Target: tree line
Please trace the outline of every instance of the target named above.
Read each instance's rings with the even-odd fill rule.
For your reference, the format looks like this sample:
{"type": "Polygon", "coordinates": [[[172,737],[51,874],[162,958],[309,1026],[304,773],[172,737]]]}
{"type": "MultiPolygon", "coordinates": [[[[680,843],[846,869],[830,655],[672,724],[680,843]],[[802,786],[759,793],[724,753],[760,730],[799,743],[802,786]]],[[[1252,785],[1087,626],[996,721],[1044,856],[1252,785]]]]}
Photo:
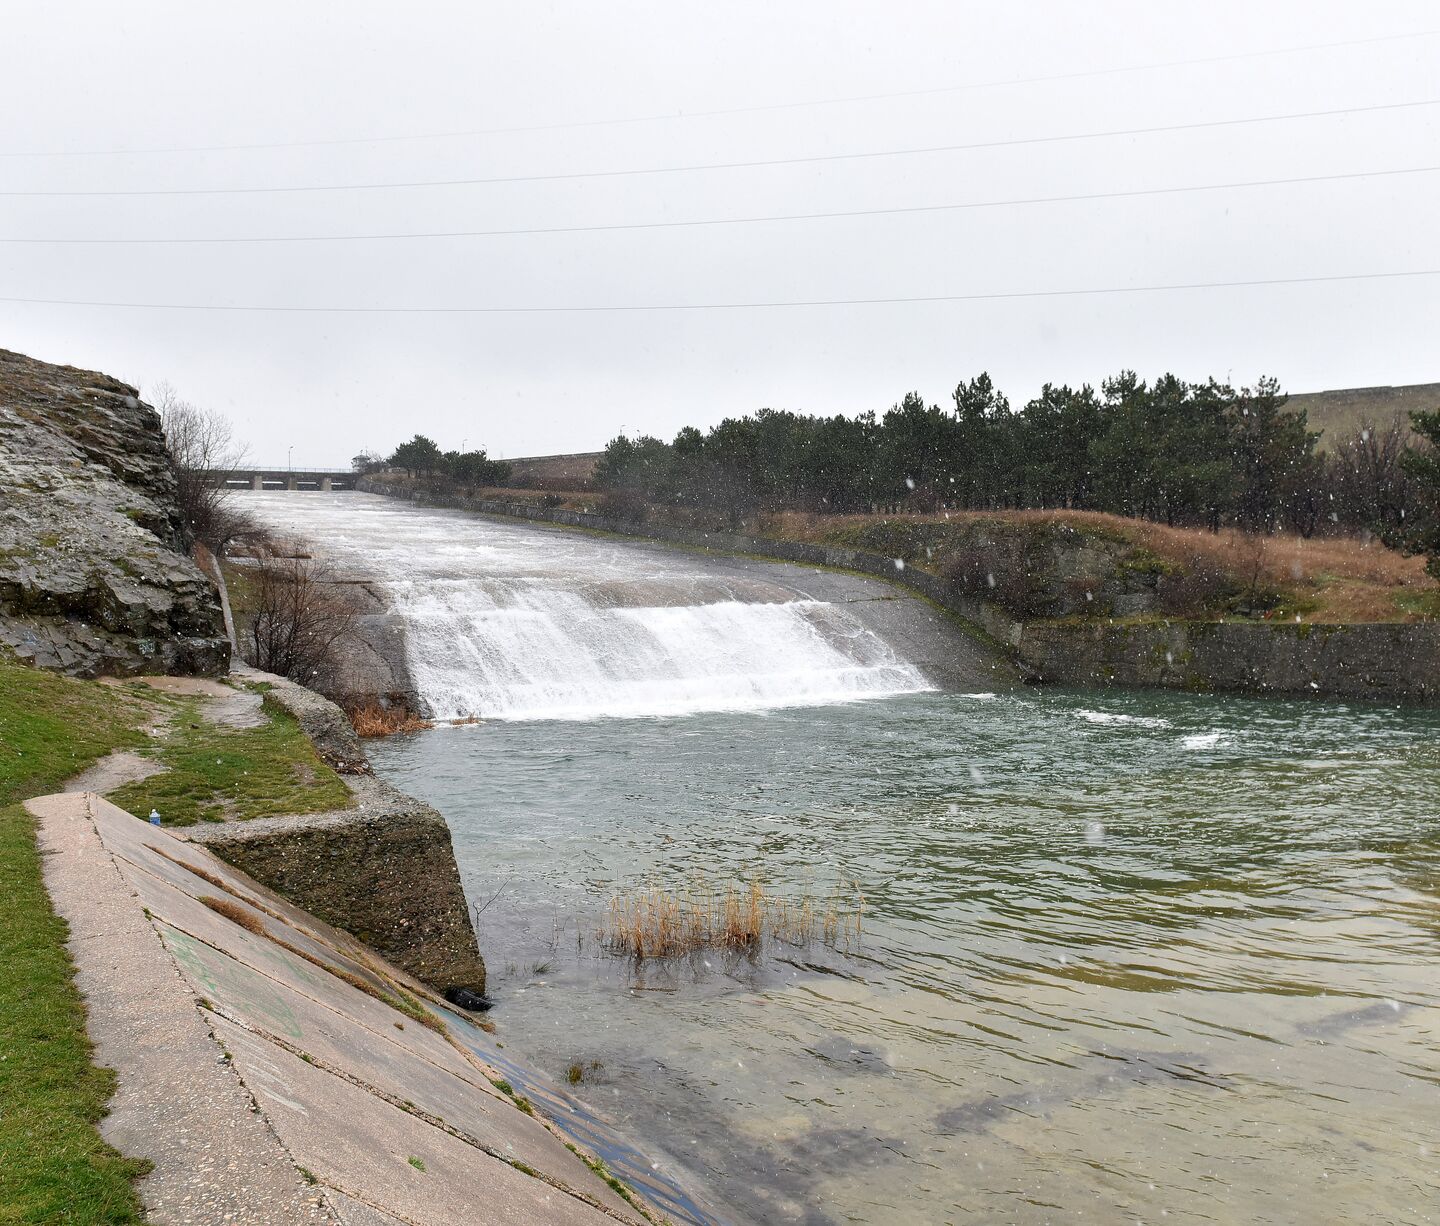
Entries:
{"type": "Polygon", "coordinates": [[[1373,530],[1394,540],[1413,532],[1422,495],[1406,422],[1367,425],[1321,454],[1303,411],[1291,411],[1276,379],[1265,378],[1249,389],[1218,382],[1190,383],[1168,373],[1148,383],[1127,370],[1095,387],[1047,386],[1017,411],[984,373],[958,385],[944,409],[913,392],[882,414],[823,417],[770,409],[726,419],[706,432],[686,426],[668,443],[649,436],[614,438],[605,448],[594,478],[600,488],[654,503],[716,510],[735,523],[758,511],[793,509],[823,512],[974,510],[1053,508],[1099,510],[1177,525],[1299,532],[1373,530]]]}
{"type": "Polygon", "coordinates": [[[505,462],[489,459],[485,450],[442,451],[432,439],[417,433],[408,441],[397,447],[388,458],[366,452],[353,457],[352,466],[359,473],[373,472],[386,467],[402,469],[410,476],[441,477],[469,485],[502,485],[510,476],[511,466],[505,462]]]}

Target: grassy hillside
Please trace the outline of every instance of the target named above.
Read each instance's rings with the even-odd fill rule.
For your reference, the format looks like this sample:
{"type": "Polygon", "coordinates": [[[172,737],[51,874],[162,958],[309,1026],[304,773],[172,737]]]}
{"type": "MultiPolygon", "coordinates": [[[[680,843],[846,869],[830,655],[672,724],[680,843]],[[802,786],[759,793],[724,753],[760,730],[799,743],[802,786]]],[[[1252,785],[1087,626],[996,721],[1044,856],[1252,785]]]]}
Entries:
{"type": "Polygon", "coordinates": [[[139,701],[106,688],[0,662],[0,898],[0,1050],[0,1223],[128,1223],[142,1220],[132,1181],[145,1167],[125,1158],[102,1140],[96,1129],[114,1088],[114,1073],[93,1065],[83,1004],[73,982],[73,967],[66,952],[67,924],[55,915],[43,883],[34,821],[18,802],[56,789],[64,780],[116,748],[142,744],[145,709],[139,701]]]}
{"type": "MultiPolygon", "coordinates": [[[[767,536],[865,548],[899,557],[907,564],[945,574],[957,557],[982,540],[989,572],[1035,555],[1006,552],[1005,535],[1038,538],[1063,532],[1088,540],[1113,569],[1151,570],[1165,577],[1160,586],[1172,603],[1161,605],[1161,615],[1210,619],[1245,612],[1325,623],[1418,621],[1440,616],[1440,586],[1426,574],[1423,557],[1406,557],[1377,543],[1348,538],[1303,538],[1293,535],[1255,536],[1228,530],[1215,533],[1199,529],[1179,528],[1097,512],[1063,511],[1020,511],[1012,512],[959,512],[930,516],[821,516],[787,513],[767,517],[760,526],[767,536]]],[[[1102,605],[1086,606],[1092,616],[1107,615],[1102,605]]]]}
{"type": "Polygon", "coordinates": [[[163,695],[138,682],[115,684],[76,680],[0,660],[0,982],[0,1226],[22,1223],[115,1224],[141,1221],[133,1180],[145,1166],[125,1158],[103,1141],[96,1128],[114,1089],[114,1072],[95,1066],[66,944],[68,925],[54,913],[43,881],[34,820],[18,802],[58,790],[64,782],[116,749],[132,749],[156,760],[163,772],[114,792],[110,798],[138,814],[157,807],[171,824],[343,807],[352,801],[342,780],[322,762],[292,717],[266,706],[256,727],[228,727],[207,721],[201,700],[163,695]]]}

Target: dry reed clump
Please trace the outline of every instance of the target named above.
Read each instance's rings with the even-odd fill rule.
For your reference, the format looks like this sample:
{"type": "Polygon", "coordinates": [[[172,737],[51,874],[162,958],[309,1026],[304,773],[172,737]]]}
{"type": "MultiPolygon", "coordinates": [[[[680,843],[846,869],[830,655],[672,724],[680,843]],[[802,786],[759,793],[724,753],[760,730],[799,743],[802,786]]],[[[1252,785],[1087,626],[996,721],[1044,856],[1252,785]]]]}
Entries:
{"type": "Polygon", "coordinates": [[[243,905],[232,899],[206,895],[199,898],[200,902],[253,934],[264,936],[268,935],[262,920],[243,905]]]}
{"type": "Polygon", "coordinates": [[[767,939],[801,947],[818,940],[832,946],[860,936],[865,897],[856,883],[842,895],[840,887],[819,903],[808,892],[793,901],[768,893],[758,880],[742,887],[730,882],[719,888],[701,879],[681,894],[650,886],[618,893],[611,899],[597,936],[606,952],[640,959],[684,955],[710,950],[758,953],[767,939]]]}
{"type": "Polygon", "coordinates": [[[401,733],[409,733],[431,728],[434,724],[421,718],[408,708],[400,704],[384,707],[374,701],[356,706],[347,712],[356,734],[363,738],[376,738],[401,733]]]}

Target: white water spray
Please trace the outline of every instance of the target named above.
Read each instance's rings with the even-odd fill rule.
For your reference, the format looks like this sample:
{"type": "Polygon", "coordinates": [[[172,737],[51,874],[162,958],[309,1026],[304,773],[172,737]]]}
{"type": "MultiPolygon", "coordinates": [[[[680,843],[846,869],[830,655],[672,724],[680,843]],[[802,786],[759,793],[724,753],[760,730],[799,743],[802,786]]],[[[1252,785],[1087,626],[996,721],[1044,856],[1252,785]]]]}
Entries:
{"type": "Polygon", "coordinates": [[[418,696],[436,719],[586,719],[818,705],[928,690],[931,683],[843,605],[811,598],[790,583],[800,572],[788,567],[773,580],[729,563],[412,507],[362,495],[266,495],[246,506],[264,506],[266,521],[322,545],[327,556],[377,577],[402,625],[410,674],[418,696]]]}

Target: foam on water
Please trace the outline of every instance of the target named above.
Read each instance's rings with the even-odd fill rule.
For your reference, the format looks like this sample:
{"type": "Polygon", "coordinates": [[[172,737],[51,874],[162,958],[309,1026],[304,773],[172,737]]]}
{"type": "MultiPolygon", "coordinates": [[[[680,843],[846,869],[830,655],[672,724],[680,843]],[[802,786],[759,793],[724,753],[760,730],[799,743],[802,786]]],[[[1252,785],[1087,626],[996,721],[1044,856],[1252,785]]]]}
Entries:
{"type": "Polygon", "coordinates": [[[1082,708],[1075,712],[1076,716],[1088,723],[1113,726],[1128,725],[1139,727],[1160,728],[1168,727],[1170,722],[1161,718],[1138,716],[1120,713],[1096,711],[1082,708]]]}

